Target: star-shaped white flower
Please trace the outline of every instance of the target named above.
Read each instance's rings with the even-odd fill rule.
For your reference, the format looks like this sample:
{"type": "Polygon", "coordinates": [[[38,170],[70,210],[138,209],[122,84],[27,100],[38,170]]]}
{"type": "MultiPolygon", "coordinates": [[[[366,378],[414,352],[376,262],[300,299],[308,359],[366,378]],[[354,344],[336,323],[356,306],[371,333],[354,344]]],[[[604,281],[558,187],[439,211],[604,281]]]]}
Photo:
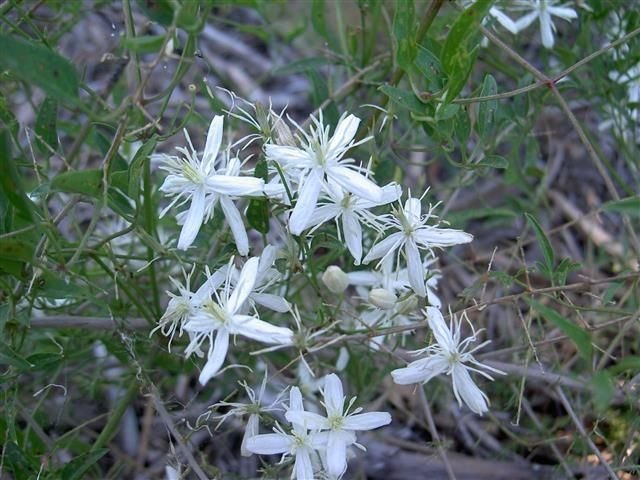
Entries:
{"type": "Polygon", "coordinates": [[[332,137],[329,127],[324,125],[321,112],[319,118],[311,117],[313,125],[308,133],[298,126],[300,147],[269,143],[265,145],[266,160],[278,162],[289,177],[298,171],[298,198],[289,220],[289,229],[292,234],[299,235],[307,225],[309,216],[314,210],[321,191],[326,189],[327,183],[334,183],[340,186],[347,192],[375,203],[383,201],[383,190],[364,175],[365,169],[354,165],[354,160],[343,158],[348,150],[368,140],[354,141],[360,121],[356,116],[344,114],[340,119],[332,137]]]}
{"type": "Polygon", "coordinates": [[[347,468],[346,451],[349,446],[357,442],[356,431],[371,430],[389,424],[392,417],[386,412],[376,412],[360,413],[363,408],[357,408],[349,413],[356,397],[353,397],[345,410],[345,399],[341,381],[334,373],[326,376],[323,390],[324,406],[326,410],[326,417],[315,413],[298,410],[290,410],[286,412],[285,416],[291,423],[304,426],[313,430],[327,430],[318,434],[326,439],[326,462],[328,474],[339,478],[347,468]]]}
{"type": "Polygon", "coordinates": [[[394,215],[386,216],[386,228],[398,230],[374,245],[363,260],[365,264],[380,258],[384,259],[403,249],[407,267],[409,284],[417,295],[423,297],[427,295],[425,280],[425,269],[423,261],[420,255],[420,250],[426,250],[430,252],[435,248],[467,243],[472,241],[474,236],[459,230],[440,228],[436,225],[427,225],[428,220],[435,218],[432,207],[426,215],[421,215],[421,200],[417,198],[408,198],[404,206],[395,210],[394,215]]]}
{"type": "Polygon", "coordinates": [[[325,190],[326,196],[319,201],[317,206],[308,218],[306,228],[317,227],[331,220],[340,221],[342,228],[342,235],[349,251],[353,257],[356,265],[361,264],[362,254],[362,224],[379,229],[377,216],[370,212],[370,209],[397,201],[401,194],[401,189],[399,185],[392,183],[382,187],[383,197],[380,202],[373,202],[347,192],[340,186],[333,184],[327,184],[325,190]]]}
{"type": "MultiPolygon", "coordinates": [[[[199,381],[203,385],[218,372],[224,361],[228,348],[230,335],[241,335],[263,343],[282,345],[290,344],[293,339],[293,333],[290,329],[272,325],[259,319],[256,314],[250,315],[240,313],[243,305],[254,288],[259,264],[259,257],[253,257],[246,262],[241,271],[239,277],[232,290],[232,284],[229,273],[221,292],[213,291],[216,300],[209,299],[205,301],[199,310],[184,326],[184,330],[189,333],[191,340],[186,350],[187,355],[197,352],[204,341],[209,340],[208,359],[200,374],[199,381]]],[[[226,271],[231,272],[231,264],[226,271]]]]}
{"type": "MultiPolygon", "coordinates": [[[[323,443],[317,433],[311,432],[302,424],[293,422],[290,433],[285,432],[280,425],[276,425],[272,434],[261,434],[249,438],[246,443],[246,447],[249,452],[266,455],[283,454],[283,459],[288,456],[295,457],[294,466],[291,478],[299,480],[310,480],[315,478],[313,465],[319,463],[317,450],[324,447],[323,443]]],[[[290,400],[288,412],[304,412],[302,396],[298,387],[292,387],[290,391],[290,400]]]]}
{"type": "Polygon", "coordinates": [[[261,196],[264,192],[264,183],[262,179],[240,175],[240,161],[236,158],[227,159],[228,153],[223,156],[220,166],[216,169],[215,163],[219,155],[223,132],[223,116],[215,116],[210,125],[202,158],[199,157],[185,129],[185,134],[189,148],[181,147],[176,148],[183,156],[160,155],[164,163],[160,168],[169,173],[160,189],[169,196],[175,197],[161,213],[162,217],[174,204],[182,205],[189,202],[189,209],[177,215],[178,222],[183,224],[177,245],[179,249],[187,249],[194,241],[202,225],[211,218],[215,205],[219,202],[232,231],[239,253],[244,256],[248,254],[248,244],[245,227],[239,212],[230,197],[243,196],[261,196]]]}
{"type": "MultiPolygon", "coordinates": [[[[474,371],[493,381],[491,376],[479,368],[483,368],[502,375],[501,371],[478,362],[472,353],[490,343],[489,340],[470,349],[469,344],[477,340],[477,332],[461,341],[461,321],[452,316],[451,325],[447,326],[440,310],[434,307],[426,307],[425,312],[430,327],[436,340],[435,344],[412,353],[417,354],[427,353],[427,356],[412,362],[406,367],[394,370],[390,373],[395,383],[403,385],[415,383],[426,383],[433,378],[442,374],[451,375],[454,394],[459,404],[463,402],[474,412],[481,415],[488,410],[489,399],[472,380],[469,372],[474,371]]],[[[463,319],[468,320],[464,314],[463,319]]]]}
{"type": "Polygon", "coordinates": [[[555,16],[567,21],[578,18],[578,13],[572,8],[568,7],[566,3],[561,5],[556,5],[558,0],[518,0],[514,8],[530,12],[514,22],[516,32],[520,32],[528,27],[537,19],[539,19],[540,29],[543,46],[549,49],[553,48],[554,44],[554,33],[556,30],[552,17],[555,16]]]}

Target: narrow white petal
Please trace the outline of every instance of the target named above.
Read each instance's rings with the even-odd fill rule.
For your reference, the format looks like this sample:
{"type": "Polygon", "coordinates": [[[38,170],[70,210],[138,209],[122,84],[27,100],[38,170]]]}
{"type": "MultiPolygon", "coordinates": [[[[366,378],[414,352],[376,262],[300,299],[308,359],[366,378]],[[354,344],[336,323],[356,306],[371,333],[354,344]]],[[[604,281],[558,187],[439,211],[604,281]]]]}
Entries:
{"type": "Polygon", "coordinates": [[[248,451],[258,454],[269,455],[279,454],[289,452],[291,447],[292,441],[287,435],[275,434],[262,434],[254,436],[248,439],[246,443],[246,447],[248,451]]]}
{"type": "Polygon", "coordinates": [[[285,414],[286,419],[290,422],[311,430],[321,430],[329,428],[328,420],[324,417],[315,413],[298,410],[288,410],[285,414]]]}
{"type": "Polygon", "coordinates": [[[452,333],[447,325],[441,312],[438,308],[432,307],[426,307],[425,310],[428,322],[438,344],[449,352],[455,351],[457,346],[454,341],[452,333]]]}
{"type": "Polygon", "coordinates": [[[224,328],[217,331],[213,350],[201,372],[199,379],[200,384],[204,385],[218,372],[224,361],[228,350],[229,340],[229,332],[224,328]]]}
{"type": "Polygon", "coordinates": [[[405,203],[403,211],[408,221],[413,225],[420,223],[421,211],[421,203],[420,199],[416,198],[408,198],[405,203]]]}
{"type": "Polygon", "coordinates": [[[309,173],[305,179],[303,184],[299,192],[299,196],[296,204],[289,219],[289,230],[294,235],[300,235],[307,225],[310,216],[315,209],[319,194],[322,184],[322,180],[319,173],[314,170],[309,173]]]}
{"type": "Polygon", "coordinates": [[[214,290],[216,290],[224,283],[226,274],[224,268],[217,271],[207,278],[207,279],[198,289],[193,295],[191,299],[192,304],[199,306],[208,298],[209,298],[214,290]]]}
{"type": "Polygon", "coordinates": [[[265,153],[268,160],[276,161],[285,165],[290,164],[288,165],[301,168],[311,165],[309,154],[300,148],[289,146],[284,146],[272,144],[265,144],[265,153]]]}
{"type": "Polygon", "coordinates": [[[343,413],[344,403],[344,395],[341,381],[336,374],[330,374],[325,377],[324,383],[323,396],[327,411],[330,416],[335,414],[340,415],[343,413]]]}
{"type": "Polygon", "coordinates": [[[335,432],[333,431],[328,434],[328,438],[326,454],[327,466],[327,470],[329,474],[338,477],[342,476],[347,467],[346,454],[347,444],[347,440],[341,431],[335,432]]]}
{"type": "Polygon", "coordinates": [[[301,392],[298,387],[295,386],[290,389],[289,402],[289,410],[294,411],[304,411],[303,400],[301,392]]]}
{"type": "Polygon", "coordinates": [[[259,264],[259,257],[252,257],[246,262],[241,271],[239,278],[231,295],[226,305],[226,310],[232,314],[238,311],[242,305],[246,300],[254,287],[259,264]]]}
{"type": "Polygon", "coordinates": [[[328,151],[334,154],[339,152],[349,145],[355,136],[357,132],[360,120],[356,115],[351,114],[346,117],[343,116],[339,121],[336,127],[334,134],[328,143],[328,151]]]}
{"type": "Polygon", "coordinates": [[[553,48],[554,44],[553,26],[551,17],[549,13],[543,10],[540,15],[540,28],[543,46],[549,49],[553,48]]]}
{"type": "Polygon", "coordinates": [[[231,333],[241,335],[252,339],[259,342],[271,344],[280,344],[284,345],[292,343],[293,339],[293,333],[290,329],[273,325],[257,318],[244,315],[235,315],[232,319],[232,323],[229,327],[231,333]]]}
{"type": "Polygon", "coordinates": [[[223,124],[224,116],[215,116],[211,122],[208,133],[202,160],[203,165],[213,164],[218,154],[222,140],[223,130],[223,124]]]}
{"type": "Polygon", "coordinates": [[[528,14],[522,17],[513,23],[518,33],[523,30],[532,24],[538,16],[538,12],[534,10],[528,14]]]}
{"type": "Polygon", "coordinates": [[[383,200],[383,192],[381,188],[373,182],[365,177],[361,174],[353,170],[343,166],[331,166],[326,173],[328,177],[343,187],[347,191],[372,202],[379,203],[383,200]]]}
{"type": "Polygon", "coordinates": [[[254,177],[246,177],[226,175],[211,175],[205,181],[206,187],[210,192],[229,196],[262,196],[264,191],[264,180],[254,177]]]}
{"type": "Polygon", "coordinates": [[[347,273],[350,285],[359,286],[372,286],[380,284],[381,280],[380,275],[374,272],[368,271],[356,271],[347,273]]]}
{"type": "Polygon", "coordinates": [[[251,414],[248,419],[241,445],[241,455],[246,457],[252,455],[251,451],[247,449],[247,440],[259,434],[259,414],[251,414]]]}
{"type": "Polygon", "coordinates": [[[308,219],[305,228],[309,228],[321,225],[340,216],[342,212],[340,206],[333,204],[319,205],[308,217],[308,219]]]}
{"type": "Polygon", "coordinates": [[[577,12],[573,9],[568,7],[554,6],[548,6],[547,11],[552,15],[557,16],[565,20],[569,21],[578,17],[577,12]]]}
{"type": "Polygon", "coordinates": [[[370,412],[366,413],[347,416],[344,421],[343,428],[347,430],[354,430],[358,431],[371,430],[391,423],[391,415],[386,412],[370,412]]]}
{"type": "Polygon", "coordinates": [[[469,372],[465,366],[461,364],[457,364],[452,371],[452,378],[454,389],[459,402],[462,400],[469,408],[473,412],[481,415],[488,410],[487,397],[474,382],[471,378],[469,372]]]}
{"type": "Polygon", "coordinates": [[[288,312],[291,308],[290,303],[286,301],[283,297],[277,295],[264,293],[253,293],[250,297],[254,302],[271,310],[282,313],[288,312]]]}
{"type": "Polygon", "coordinates": [[[426,383],[436,376],[445,373],[448,369],[448,361],[444,356],[437,355],[418,360],[411,363],[406,367],[394,370],[391,373],[393,379],[396,384],[403,385],[407,385],[415,383],[426,383]]]}
{"type": "Polygon", "coordinates": [[[497,8],[493,7],[489,11],[490,15],[494,17],[503,27],[513,34],[519,33],[514,22],[514,21],[505,14],[497,8]]]}
{"type": "Polygon", "coordinates": [[[241,256],[247,256],[249,252],[249,247],[247,234],[242,217],[239,212],[233,201],[226,197],[221,197],[219,201],[232,233],[238,252],[241,256]]]}
{"type": "Polygon", "coordinates": [[[360,224],[354,214],[349,211],[345,211],[342,217],[342,224],[345,241],[350,252],[354,259],[355,266],[361,264],[362,254],[362,229],[360,224]]]}
{"type": "Polygon", "coordinates": [[[414,292],[421,297],[425,297],[426,295],[425,279],[424,278],[425,274],[424,267],[418,248],[413,240],[409,240],[405,242],[405,255],[406,259],[409,282],[414,292]]]}
{"type": "Polygon", "coordinates": [[[313,470],[309,449],[304,447],[302,448],[297,448],[294,466],[294,475],[296,480],[310,480],[314,479],[313,470]]]}
{"type": "Polygon", "coordinates": [[[180,234],[177,246],[178,249],[185,250],[193,243],[198,233],[203,222],[205,209],[205,191],[201,188],[197,188],[193,193],[190,206],[180,234]]]}
{"type": "Polygon", "coordinates": [[[399,232],[392,234],[374,245],[365,257],[363,263],[367,264],[373,260],[383,257],[388,254],[390,254],[398,248],[403,241],[405,233],[399,232]]]}
{"type": "Polygon", "coordinates": [[[414,232],[414,237],[418,243],[422,245],[424,248],[447,247],[471,242],[474,239],[472,235],[460,230],[449,229],[445,229],[434,227],[422,227],[414,232]]]}

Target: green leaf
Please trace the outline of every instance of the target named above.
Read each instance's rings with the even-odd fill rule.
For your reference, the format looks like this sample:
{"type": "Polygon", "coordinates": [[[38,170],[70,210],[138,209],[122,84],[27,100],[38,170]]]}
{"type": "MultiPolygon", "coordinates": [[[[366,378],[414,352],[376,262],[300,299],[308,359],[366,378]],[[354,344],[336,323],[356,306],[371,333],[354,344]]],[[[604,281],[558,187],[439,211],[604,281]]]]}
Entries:
{"type": "Polygon", "coordinates": [[[55,99],[48,97],[42,102],[39,110],[35,126],[35,131],[38,137],[36,144],[39,151],[45,155],[50,156],[53,151],[57,150],[58,146],[57,123],[57,111],[58,105],[55,99]]]}
{"type": "Polygon", "coordinates": [[[595,374],[591,379],[591,388],[593,396],[594,405],[599,413],[606,410],[615,394],[615,385],[613,377],[607,372],[602,371],[595,374]]]}
{"type": "Polygon", "coordinates": [[[421,103],[413,93],[388,85],[384,85],[378,88],[382,93],[388,96],[392,102],[408,110],[420,115],[425,115],[425,105],[421,103]]]}
{"type": "Polygon", "coordinates": [[[33,258],[33,254],[35,247],[33,244],[29,243],[22,239],[14,237],[0,238],[0,259],[6,259],[18,261],[30,262],[33,258]]]}
{"type": "Polygon", "coordinates": [[[456,98],[464,86],[471,72],[479,42],[477,38],[478,27],[490,8],[492,0],[478,0],[468,8],[462,11],[451,28],[448,34],[440,56],[444,71],[449,77],[445,102],[449,102],[456,98]]]}
{"type": "Polygon", "coordinates": [[[640,356],[630,356],[624,358],[620,360],[614,365],[607,368],[607,371],[613,375],[617,375],[622,373],[628,370],[635,374],[640,370],[640,356]]]}
{"type": "MultiPolygon", "coordinates": [[[[497,100],[490,100],[486,101],[480,102],[478,109],[478,114],[476,128],[481,138],[485,138],[490,137],[494,130],[496,113],[498,106],[497,100]]],[[[497,85],[494,77],[488,74],[485,77],[481,91],[479,96],[489,96],[497,94],[497,85]]]]}
{"type": "Polygon", "coordinates": [[[505,158],[501,156],[497,155],[487,155],[480,161],[475,164],[475,166],[480,167],[486,167],[498,169],[506,169],[509,165],[509,161],[505,158]]]}
{"type": "Polygon", "coordinates": [[[86,169],[88,170],[70,171],[64,172],[54,177],[51,183],[51,190],[84,195],[95,198],[101,197],[102,189],[102,181],[103,173],[101,169],[86,169]]]}
{"type": "Polygon", "coordinates": [[[433,93],[441,90],[444,86],[446,84],[447,78],[443,71],[442,65],[438,57],[429,50],[419,44],[417,47],[417,53],[414,64],[416,69],[422,76],[427,83],[427,87],[428,91],[433,93]]]}
{"type": "Polygon", "coordinates": [[[537,220],[529,212],[524,214],[529,223],[533,228],[539,244],[541,246],[547,269],[550,274],[553,270],[555,265],[555,254],[550,242],[544,230],[537,220]]]}
{"type": "Polygon", "coordinates": [[[16,140],[19,130],[19,124],[13,113],[10,108],[5,97],[0,93],[0,119],[3,128],[7,128],[12,137],[16,140]]]}
{"type": "Polygon", "coordinates": [[[320,68],[330,64],[330,62],[327,58],[319,57],[311,57],[295,61],[274,69],[272,72],[273,75],[289,75],[296,73],[312,71],[316,71],[320,68]]]}
{"type": "Polygon", "coordinates": [[[395,54],[395,58],[397,65],[405,71],[409,70],[412,66],[417,53],[417,48],[415,40],[415,5],[414,0],[396,0],[395,5],[395,10],[392,28],[394,40],[395,54]]]}
{"type": "Polygon", "coordinates": [[[66,59],[50,49],[33,43],[17,37],[0,34],[0,51],[6,52],[0,56],[0,70],[8,70],[21,80],[39,87],[47,93],[50,97],[62,100],[72,101],[77,99],[78,83],[77,74],[73,65],[66,59]]]}
{"type": "Polygon", "coordinates": [[[75,480],[85,478],[85,473],[103,457],[110,450],[107,448],[100,448],[78,456],[65,465],[60,474],[60,478],[68,480],[75,480]]]}
{"type": "MultiPolygon", "coordinates": [[[[337,46],[337,43],[334,36],[327,27],[327,22],[325,8],[325,0],[312,0],[311,7],[311,21],[313,28],[328,44],[331,49],[335,50],[337,46]]],[[[341,8],[338,4],[336,7],[341,8]]]]}
{"type": "Polygon", "coordinates": [[[167,27],[171,25],[174,15],[174,11],[172,6],[174,3],[170,0],[138,0],[136,3],[140,6],[143,12],[151,19],[167,27]]]}
{"type": "Polygon", "coordinates": [[[34,456],[28,456],[21,448],[18,444],[13,441],[10,441],[5,444],[3,459],[5,460],[8,471],[13,473],[16,480],[33,479],[37,471],[38,461],[34,456]]]}
{"type": "Polygon", "coordinates": [[[14,367],[20,371],[26,371],[30,370],[34,366],[9,347],[6,343],[2,342],[0,345],[0,365],[8,365],[14,367]]]}
{"type": "Polygon", "coordinates": [[[4,197],[26,220],[32,220],[32,203],[26,195],[23,189],[21,180],[11,155],[10,144],[7,129],[0,129],[0,197],[4,197]]]}
{"type": "Polygon", "coordinates": [[[632,197],[628,197],[620,200],[607,202],[602,206],[603,210],[634,216],[640,216],[640,196],[634,196],[632,197]]]}
{"type": "Polygon", "coordinates": [[[591,341],[591,337],[589,333],[577,325],[571,322],[555,311],[533,300],[529,300],[529,304],[546,319],[551,322],[574,342],[580,355],[588,362],[591,363],[593,348],[591,341]]]}
{"type": "Polygon", "coordinates": [[[138,149],[132,160],[128,170],[128,186],[127,190],[129,197],[137,201],[140,189],[140,180],[145,162],[148,160],[150,155],[155,149],[158,139],[156,135],[155,135],[138,149]]]}

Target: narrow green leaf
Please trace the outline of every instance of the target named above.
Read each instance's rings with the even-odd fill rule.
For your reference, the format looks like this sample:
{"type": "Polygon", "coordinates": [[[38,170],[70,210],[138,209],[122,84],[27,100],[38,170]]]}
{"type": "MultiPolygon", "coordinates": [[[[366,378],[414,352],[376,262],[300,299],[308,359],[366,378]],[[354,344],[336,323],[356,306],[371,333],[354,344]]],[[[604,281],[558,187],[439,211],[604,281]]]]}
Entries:
{"type": "Polygon", "coordinates": [[[144,165],[153,151],[155,150],[158,138],[155,135],[139,148],[133,158],[129,167],[128,174],[128,186],[127,190],[129,197],[135,200],[138,198],[140,189],[140,181],[144,165]]]}
{"type": "Polygon", "coordinates": [[[529,223],[533,228],[539,244],[540,244],[548,271],[552,272],[555,266],[555,255],[551,244],[544,230],[537,220],[529,212],[524,214],[529,223]]]}
{"type": "Polygon", "coordinates": [[[509,164],[508,160],[502,156],[496,155],[487,155],[480,161],[475,164],[475,166],[480,167],[486,167],[498,169],[504,169],[508,168],[509,164]]]}
{"type": "Polygon", "coordinates": [[[8,365],[14,367],[20,371],[26,371],[31,369],[33,365],[27,361],[5,343],[1,341],[0,346],[0,365],[8,365]]]}
{"type": "Polygon", "coordinates": [[[52,50],[17,37],[0,34],[0,51],[6,52],[0,56],[0,70],[8,70],[23,81],[41,87],[49,96],[62,100],[77,100],[78,81],[77,74],[74,67],[69,61],[52,50]]]}
{"type": "Polygon", "coordinates": [[[579,326],[571,322],[555,311],[533,300],[529,300],[530,306],[542,315],[546,319],[551,322],[574,342],[580,355],[588,362],[591,362],[593,351],[590,334],[579,326]]]}
{"type": "Polygon", "coordinates": [[[328,30],[325,8],[325,0],[312,0],[311,5],[311,21],[313,28],[328,44],[331,49],[335,49],[337,43],[334,35],[328,30]]]}
{"type": "Polygon", "coordinates": [[[96,198],[100,196],[102,191],[102,179],[103,173],[101,169],[89,169],[85,170],[64,172],[54,177],[51,183],[51,190],[80,194],[96,198]]]}
{"type": "Polygon", "coordinates": [[[448,34],[440,56],[444,71],[449,77],[445,102],[449,102],[457,96],[464,86],[471,71],[475,58],[475,53],[479,44],[477,39],[478,27],[490,8],[492,0],[478,0],[468,8],[462,11],[452,26],[448,34]]]}
{"type": "Polygon", "coordinates": [[[48,97],[42,102],[37,117],[35,127],[35,131],[38,137],[36,143],[38,150],[45,155],[51,155],[52,150],[55,151],[58,147],[57,122],[57,111],[58,105],[55,99],[48,97]]]}
{"type": "Polygon", "coordinates": [[[417,48],[415,40],[415,23],[416,19],[415,12],[415,4],[414,0],[396,0],[395,5],[395,10],[392,27],[395,51],[395,59],[398,66],[404,70],[409,70],[412,66],[417,53],[417,48]]]}
{"type": "Polygon", "coordinates": [[[35,247],[33,244],[19,238],[14,237],[0,238],[0,259],[29,262],[33,259],[33,255],[35,247]]]}
{"type": "Polygon", "coordinates": [[[75,480],[85,478],[85,474],[92,466],[96,464],[98,460],[104,456],[110,450],[107,448],[101,448],[78,456],[65,465],[60,474],[61,478],[71,480],[75,480]]]}
{"type": "Polygon", "coordinates": [[[640,371],[640,356],[629,356],[631,357],[626,357],[620,360],[614,365],[606,369],[613,375],[617,375],[626,371],[629,370],[634,374],[640,371]]]}
{"type": "MultiPolygon", "coordinates": [[[[494,130],[496,113],[498,106],[497,100],[490,100],[488,101],[480,102],[478,109],[478,114],[476,128],[481,138],[485,138],[490,137],[494,130]]],[[[486,96],[495,95],[497,92],[497,85],[493,76],[488,73],[485,77],[481,91],[479,96],[486,96]]]]}
{"type": "Polygon", "coordinates": [[[416,69],[423,77],[427,83],[427,88],[429,92],[434,93],[440,91],[446,83],[447,77],[443,70],[442,65],[438,57],[432,52],[426,48],[418,44],[417,49],[417,54],[414,63],[416,69]]]}
{"type": "Polygon", "coordinates": [[[32,220],[32,203],[25,194],[20,177],[11,155],[10,141],[7,129],[0,129],[0,197],[4,197],[16,210],[19,214],[27,220],[32,220]]]}
{"type": "Polygon", "coordinates": [[[591,379],[591,387],[594,405],[597,411],[601,412],[605,411],[608,407],[615,394],[615,385],[613,377],[607,371],[602,371],[595,374],[591,379]]]}
{"type": "Polygon", "coordinates": [[[635,196],[631,197],[627,197],[623,199],[615,201],[606,202],[603,206],[603,210],[634,216],[640,216],[640,196],[635,196]]]}
{"type": "Polygon", "coordinates": [[[378,88],[382,93],[388,96],[392,102],[417,114],[421,115],[425,115],[425,105],[421,103],[413,93],[413,92],[406,91],[389,85],[384,85],[378,88]]]}
{"type": "Polygon", "coordinates": [[[0,120],[2,128],[7,128],[12,137],[16,139],[18,134],[19,128],[19,124],[13,113],[10,108],[5,97],[0,93],[0,120]]]}

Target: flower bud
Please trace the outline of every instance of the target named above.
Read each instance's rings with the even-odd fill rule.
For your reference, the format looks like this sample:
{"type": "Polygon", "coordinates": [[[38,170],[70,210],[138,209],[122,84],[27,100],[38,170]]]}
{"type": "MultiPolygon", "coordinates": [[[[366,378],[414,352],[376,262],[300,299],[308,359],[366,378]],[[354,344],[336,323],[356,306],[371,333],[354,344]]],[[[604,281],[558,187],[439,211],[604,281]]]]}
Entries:
{"type": "Polygon", "coordinates": [[[333,265],[328,267],[325,271],[322,276],[322,281],[332,293],[338,294],[344,292],[349,285],[349,281],[348,277],[342,269],[337,266],[333,265]]]}
{"type": "Polygon", "coordinates": [[[387,289],[381,288],[375,288],[370,291],[368,298],[369,302],[376,307],[384,310],[388,310],[394,307],[397,299],[395,295],[387,289]]]}

